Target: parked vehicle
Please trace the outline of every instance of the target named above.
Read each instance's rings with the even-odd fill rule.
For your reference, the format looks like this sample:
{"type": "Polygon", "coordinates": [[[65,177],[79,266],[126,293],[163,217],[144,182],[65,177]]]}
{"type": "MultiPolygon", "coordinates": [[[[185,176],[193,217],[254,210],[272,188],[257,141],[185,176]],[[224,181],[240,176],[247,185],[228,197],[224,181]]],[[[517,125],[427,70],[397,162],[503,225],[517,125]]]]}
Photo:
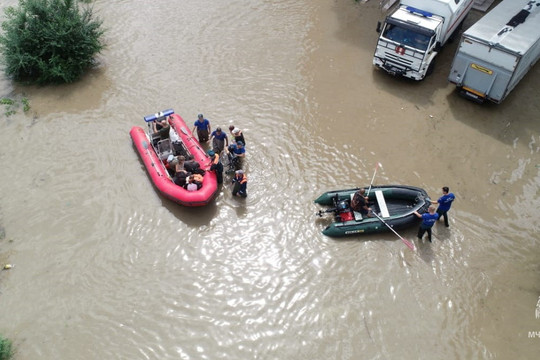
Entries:
{"type": "Polygon", "coordinates": [[[456,85],[459,92],[464,96],[475,101],[480,102],[487,100],[497,103],[503,101],[540,57],[540,0],[535,1],[527,0],[505,0],[498,5],[464,33],[453,61],[448,80],[456,85]]]}
{"type": "Polygon", "coordinates": [[[452,36],[459,31],[467,14],[473,6],[473,0],[402,0],[396,10],[386,17],[384,24],[378,23],[377,30],[380,33],[373,60],[374,65],[393,75],[398,75],[420,81],[433,72],[436,56],[452,36]]]}

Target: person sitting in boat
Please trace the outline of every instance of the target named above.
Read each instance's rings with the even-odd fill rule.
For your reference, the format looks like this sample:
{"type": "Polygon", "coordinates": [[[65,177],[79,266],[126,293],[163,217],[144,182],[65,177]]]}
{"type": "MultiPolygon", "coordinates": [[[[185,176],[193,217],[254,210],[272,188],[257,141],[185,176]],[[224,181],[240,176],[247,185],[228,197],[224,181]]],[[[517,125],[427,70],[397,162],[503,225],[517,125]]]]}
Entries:
{"type": "Polygon", "coordinates": [[[187,179],[190,175],[187,171],[183,170],[180,170],[176,172],[173,178],[173,181],[176,185],[184,187],[186,185],[187,181],[187,179]]]}
{"type": "Polygon", "coordinates": [[[351,208],[352,210],[360,213],[364,216],[371,217],[375,217],[372,213],[372,209],[368,206],[368,198],[365,194],[365,190],[366,189],[362,188],[355,193],[351,202],[351,208]]]}
{"type": "Polygon", "coordinates": [[[176,157],[177,161],[175,165],[175,172],[177,172],[183,170],[184,170],[185,157],[182,155],[180,155],[176,157]]]}
{"type": "Polygon", "coordinates": [[[223,164],[221,163],[219,154],[216,153],[212,150],[208,150],[208,154],[212,162],[210,169],[211,171],[215,171],[216,175],[217,183],[222,185],[223,181],[223,164]]]}
{"type": "Polygon", "coordinates": [[[200,168],[200,164],[196,161],[190,156],[184,163],[184,167],[186,171],[193,174],[197,174],[204,175],[206,171],[200,168]]]}
{"type": "Polygon", "coordinates": [[[202,184],[203,178],[201,175],[197,174],[192,174],[194,175],[190,175],[187,181],[187,183],[185,187],[188,191],[196,191],[202,187],[202,184]]]}
{"type": "Polygon", "coordinates": [[[185,186],[184,186],[186,190],[191,192],[192,191],[197,191],[198,189],[198,187],[194,180],[195,179],[191,176],[189,176],[189,177],[185,186]]]}
{"type": "Polygon", "coordinates": [[[167,161],[165,165],[168,172],[171,177],[172,177],[175,175],[176,171],[176,165],[178,162],[177,158],[174,155],[170,154],[167,159],[167,161]]]}
{"type": "Polygon", "coordinates": [[[212,142],[213,150],[215,153],[219,154],[224,150],[225,146],[229,146],[228,138],[225,132],[223,132],[221,128],[217,127],[215,131],[212,132],[211,137],[212,142]]]}
{"type": "Polygon", "coordinates": [[[174,176],[178,171],[183,170],[184,170],[185,157],[181,155],[177,156],[173,156],[172,154],[168,156],[167,160],[166,167],[171,177],[175,177],[174,176]]]}

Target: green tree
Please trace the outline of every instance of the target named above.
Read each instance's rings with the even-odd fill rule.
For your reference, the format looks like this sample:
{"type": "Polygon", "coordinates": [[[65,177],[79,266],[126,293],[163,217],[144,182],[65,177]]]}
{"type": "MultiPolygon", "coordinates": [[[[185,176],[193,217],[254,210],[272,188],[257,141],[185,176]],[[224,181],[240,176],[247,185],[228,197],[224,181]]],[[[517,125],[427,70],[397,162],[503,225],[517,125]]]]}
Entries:
{"type": "Polygon", "coordinates": [[[87,69],[95,64],[95,57],[104,47],[102,39],[104,33],[101,20],[94,19],[92,10],[86,7],[81,11],[76,0],[19,0],[19,8],[9,7],[5,10],[6,19],[1,26],[3,32],[0,36],[0,43],[1,61],[4,66],[6,75],[17,81],[25,81],[43,84],[52,83],[69,83],[78,79],[87,69]]]}
{"type": "Polygon", "coordinates": [[[12,345],[10,340],[3,338],[0,334],[0,360],[8,360],[12,358],[13,354],[12,345]]]}

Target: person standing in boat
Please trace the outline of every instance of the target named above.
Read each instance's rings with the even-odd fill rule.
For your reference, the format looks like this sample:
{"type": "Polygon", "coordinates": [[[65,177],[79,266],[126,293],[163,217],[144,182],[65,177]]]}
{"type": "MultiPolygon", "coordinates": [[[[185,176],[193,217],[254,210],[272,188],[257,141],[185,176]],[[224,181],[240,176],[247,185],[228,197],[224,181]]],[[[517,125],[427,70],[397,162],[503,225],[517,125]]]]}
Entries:
{"type": "Polygon", "coordinates": [[[225,146],[229,146],[228,138],[225,132],[222,131],[220,127],[217,127],[216,130],[211,133],[211,138],[212,142],[213,150],[215,153],[220,154],[224,150],[225,146]]]}
{"type": "Polygon", "coordinates": [[[204,118],[203,114],[198,114],[198,119],[195,121],[194,126],[192,132],[193,134],[195,131],[195,129],[197,129],[197,133],[198,139],[200,143],[207,142],[209,141],[209,136],[211,132],[210,122],[206,119],[204,118]]]}
{"type": "Polygon", "coordinates": [[[169,138],[170,125],[169,125],[168,121],[164,119],[159,122],[154,121],[152,124],[154,134],[159,134],[161,140],[163,140],[169,138]]]}
{"type": "Polygon", "coordinates": [[[417,236],[421,240],[426,231],[428,234],[428,238],[429,242],[432,242],[432,228],[435,223],[439,218],[439,215],[435,211],[435,206],[429,206],[427,213],[421,214],[414,210],[414,214],[418,217],[422,219],[422,222],[419,228],[417,236]]]}
{"type": "Polygon", "coordinates": [[[352,210],[360,213],[364,216],[370,217],[374,217],[373,216],[371,212],[372,208],[368,207],[368,198],[365,194],[365,189],[361,187],[354,195],[351,202],[351,208],[352,210]]]}
{"type": "Polygon", "coordinates": [[[215,171],[216,175],[217,183],[222,185],[223,181],[223,164],[221,163],[219,154],[216,153],[212,150],[208,150],[208,154],[212,162],[210,168],[211,171],[215,171]]]}
{"type": "Polygon", "coordinates": [[[229,128],[230,131],[232,136],[234,137],[234,141],[235,143],[239,141],[240,141],[245,145],[246,144],[245,139],[241,130],[233,125],[230,125],[229,128]]]}
{"type": "Polygon", "coordinates": [[[238,170],[235,172],[235,176],[232,181],[233,185],[232,195],[234,196],[247,197],[247,178],[243,171],[244,170],[238,170]]]}
{"type": "Polygon", "coordinates": [[[438,204],[437,213],[439,216],[439,221],[444,216],[444,222],[446,227],[449,227],[448,217],[447,212],[450,210],[452,203],[455,199],[455,195],[449,192],[449,187],[445,186],[442,189],[443,195],[436,201],[431,201],[432,204],[438,204]]]}

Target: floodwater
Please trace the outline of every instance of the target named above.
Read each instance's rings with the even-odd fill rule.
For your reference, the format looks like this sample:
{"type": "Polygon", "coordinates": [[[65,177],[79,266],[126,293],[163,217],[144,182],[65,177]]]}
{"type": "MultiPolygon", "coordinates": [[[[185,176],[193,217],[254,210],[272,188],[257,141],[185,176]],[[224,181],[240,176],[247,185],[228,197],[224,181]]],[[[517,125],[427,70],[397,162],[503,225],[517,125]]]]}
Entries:
{"type": "MultiPolygon", "coordinates": [[[[28,87],[0,78],[0,95],[18,100],[14,115],[0,114],[0,264],[13,263],[15,268],[0,272],[0,334],[14,340],[17,360],[45,359],[533,359],[540,350],[540,320],[535,315],[540,306],[539,198],[540,176],[540,68],[537,64],[502,104],[480,106],[460,98],[446,80],[456,45],[451,43],[440,55],[433,75],[420,83],[396,79],[372,68],[371,61],[376,41],[375,23],[383,17],[376,0],[361,5],[350,0],[96,1],[93,11],[105,21],[107,48],[99,58],[99,66],[75,84],[55,87],[28,87]],[[213,204],[199,209],[183,208],[160,196],[150,181],[128,134],[133,125],[143,126],[143,116],[171,107],[190,123],[200,111],[216,126],[238,125],[245,133],[247,146],[248,199],[234,199],[225,184],[213,204]],[[326,190],[369,184],[378,161],[384,166],[376,173],[375,184],[407,184],[424,187],[435,200],[445,184],[456,194],[449,228],[436,224],[434,243],[418,242],[414,228],[400,232],[418,246],[413,253],[392,233],[336,240],[319,233],[330,219],[317,219],[313,199],[326,190]],[[32,108],[24,114],[20,100],[27,96],[32,108]]],[[[473,13],[465,24],[469,27],[481,14],[473,13]]],[[[16,5],[16,0],[6,0],[1,6],[16,5]]]]}

